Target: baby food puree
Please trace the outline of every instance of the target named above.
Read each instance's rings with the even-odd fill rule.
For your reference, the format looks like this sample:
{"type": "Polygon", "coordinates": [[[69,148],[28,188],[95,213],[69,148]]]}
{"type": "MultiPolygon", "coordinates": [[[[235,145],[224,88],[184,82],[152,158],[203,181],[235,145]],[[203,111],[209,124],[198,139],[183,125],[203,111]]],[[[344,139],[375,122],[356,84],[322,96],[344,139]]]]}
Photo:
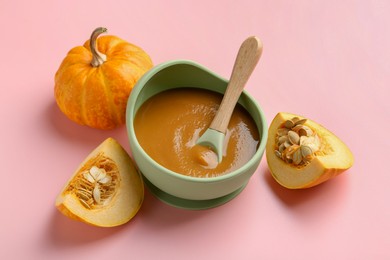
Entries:
{"type": "Polygon", "coordinates": [[[209,148],[196,144],[197,139],[204,133],[209,126],[222,100],[222,95],[213,91],[191,88],[181,88],[164,91],[150,98],[139,109],[134,120],[135,133],[140,144],[147,154],[158,163],[168,169],[180,174],[196,177],[213,177],[225,174],[241,167],[255,154],[259,141],[259,137],[256,125],[250,115],[241,105],[237,104],[232,115],[226,134],[222,161],[218,163],[216,154],[209,148]]]}

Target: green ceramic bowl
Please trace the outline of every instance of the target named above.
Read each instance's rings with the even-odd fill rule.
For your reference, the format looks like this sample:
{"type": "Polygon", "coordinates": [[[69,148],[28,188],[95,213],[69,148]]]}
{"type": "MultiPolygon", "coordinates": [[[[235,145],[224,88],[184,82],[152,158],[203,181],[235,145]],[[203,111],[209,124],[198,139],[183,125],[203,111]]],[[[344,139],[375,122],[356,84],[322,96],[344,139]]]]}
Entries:
{"type": "Polygon", "coordinates": [[[156,197],[168,204],[176,207],[190,209],[204,209],[214,207],[223,204],[237,196],[247,184],[250,178],[256,170],[261,160],[265,148],[267,137],[267,124],[264,115],[259,106],[253,97],[244,90],[238,102],[250,113],[256,123],[259,132],[260,140],[259,146],[254,156],[242,167],[225,175],[211,178],[200,178],[187,176],[176,173],[162,166],[156,162],[143,150],[138,141],[134,131],[134,118],[141,105],[148,99],[156,94],[169,89],[190,87],[211,90],[220,93],[224,93],[227,86],[228,81],[202,66],[194,62],[186,60],[174,60],[157,65],[146,73],[137,83],[130,95],[127,106],[126,122],[131,151],[134,159],[145,180],[145,184],[156,197]]]}

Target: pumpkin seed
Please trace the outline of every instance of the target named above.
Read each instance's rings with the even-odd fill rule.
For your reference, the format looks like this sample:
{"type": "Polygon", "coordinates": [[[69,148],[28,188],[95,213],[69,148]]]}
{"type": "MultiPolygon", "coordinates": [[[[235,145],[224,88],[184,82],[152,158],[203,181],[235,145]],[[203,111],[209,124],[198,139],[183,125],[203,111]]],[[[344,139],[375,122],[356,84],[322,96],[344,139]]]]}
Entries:
{"type": "Polygon", "coordinates": [[[289,139],[290,143],[295,144],[299,144],[300,137],[299,136],[296,132],[292,131],[289,131],[288,134],[288,141],[289,139]]]}
{"type": "Polygon", "coordinates": [[[94,201],[98,204],[100,203],[101,195],[100,191],[99,186],[100,185],[96,184],[93,190],[93,197],[94,201]]]}
{"type": "Polygon", "coordinates": [[[107,157],[102,153],[91,159],[83,168],[73,182],[69,185],[68,190],[72,192],[78,198],[80,202],[85,208],[90,209],[101,207],[110,201],[115,194],[118,181],[118,169],[114,161],[107,157]]]}
{"type": "Polygon", "coordinates": [[[299,131],[300,132],[298,132],[300,136],[309,136],[313,135],[313,131],[308,127],[307,126],[303,126],[299,131]]]}
{"type": "Polygon", "coordinates": [[[305,145],[301,145],[300,147],[301,153],[303,157],[307,157],[313,154],[313,152],[311,148],[309,146],[305,145]]]}
{"type": "Polygon", "coordinates": [[[284,142],[283,144],[279,145],[278,150],[278,152],[282,153],[285,149],[287,147],[284,146],[284,142]]]}
{"type": "Polygon", "coordinates": [[[83,175],[86,180],[91,183],[94,183],[95,181],[94,177],[89,173],[91,172],[85,172],[83,175]]]}
{"type": "Polygon", "coordinates": [[[304,145],[308,143],[309,143],[308,138],[310,137],[304,136],[300,136],[300,143],[298,144],[303,145],[304,145]]]}
{"type": "Polygon", "coordinates": [[[289,164],[299,165],[303,165],[309,162],[314,158],[317,151],[319,151],[321,145],[321,141],[319,137],[311,128],[306,125],[304,125],[307,121],[307,119],[301,119],[297,117],[293,118],[285,121],[282,125],[277,131],[276,139],[277,149],[275,149],[275,155],[282,160],[289,164]]]}
{"type": "Polygon", "coordinates": [[[278,145],[279,145],[289,140],[288,139],[288,138],[285,134],[285,136],[281,136],[278,140],[278,145]]]}
{"type": "Polygon", "coordinates": [[[88,193],[90,196],[92,194],[91,191],[82,187],[77,187],[77,191],[82,191],[80,192],[88,193]]]}
{"type": "Polygon", "coordinates": [[[79,200],[84,207],[88,209],[91,209],[91,206],[85,201],[81,199],[79,200]]]}
{"type": "Polygon", "coordinates": [[[97,180],[100,176],[102,172],[101,169],[96,166],[92,166],[89,172],[90,174],[94,179],[95,180],[97,180]]]}
{"type": "Polygon", "coordinates": [[[294,132],[299,133],[299,130],[302,129],[303,125],[299,124],[297,124],[292,128],[292,132],[293,130],[294,132]]]}
{"type": "Polygon", "coordinates": [[[106,184],[110,183],[112,178],[108,175],[104,177],[97,181],[101,184],[106,184]]]}
{"type": "Polygon", "coordinates": [[[299,165],[301,163],[302,159],[301,149],[299,148],[293,153],[292,158],[293,162],[295,165],[299,165]]]}
{"type": "Polygon", "coordinates": [[[282,136],[287,135],[287,134],[289,130],[285,128],[279,128],[277,131],[278,136],[282,136]]]}
{"type": "Polygon", "coordinates": [[[295,122],[298,122],[300,120],[299,117],[294,117],[290,120],[295,124],[297,123],[295,122]]]}
{"type": "Polygon", "coordinates": [[[300,119],[294,123],[296,124],[294,125],[304,125],[306,123],[307,119],[300,119]]]}
{"type": "Polygon", "coordinates": [[[285,128],[290,129],[293,127],[294,127],[295,123],[291,120],[287,120],[284,125],[285,128]]]}
{"type": "Polygon", "coordinates": [[[78,190],[76,193],[80,199],[85,201],[89,200],[91,195],[89,193],[78,190]]]}

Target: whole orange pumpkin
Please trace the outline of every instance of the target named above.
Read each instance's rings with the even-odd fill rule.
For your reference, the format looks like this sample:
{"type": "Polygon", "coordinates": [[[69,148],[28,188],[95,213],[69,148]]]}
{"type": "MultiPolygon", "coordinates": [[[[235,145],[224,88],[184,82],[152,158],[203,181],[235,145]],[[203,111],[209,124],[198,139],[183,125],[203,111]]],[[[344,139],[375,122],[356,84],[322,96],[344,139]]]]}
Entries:
{"type": "Polygon", "coordinates": [[[68,52],[55,75],[55,99],[61,111],[70,119],[79,124],[101,129],[112,129],[125,123],[125,117],[127,101],[129,95],[137,80],[148,70],[153,66],[152,62],[148,54],[139,47],[125,41],[115,36],[106,35],[98,38],[99,35],[107,31],[105,28],[99,27],[92,34],[90,40],[86,41],[84,45],[75,47],[68,52]]]}

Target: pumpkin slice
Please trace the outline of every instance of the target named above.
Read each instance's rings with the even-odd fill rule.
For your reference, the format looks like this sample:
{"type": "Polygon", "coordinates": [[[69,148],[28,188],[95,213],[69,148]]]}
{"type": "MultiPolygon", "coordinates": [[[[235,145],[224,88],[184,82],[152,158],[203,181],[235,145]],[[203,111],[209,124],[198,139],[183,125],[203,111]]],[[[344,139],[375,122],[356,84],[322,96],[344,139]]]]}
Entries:
{"type": "Polygon", "coordinates": [[[144,188],[142,180],[131,159],[127,153],[116,140],[112,138],[108,138],[89,154],[72,176],[56,199],[56,207],[65,215],[73,219],[87,223],[95,226],[108,227],[121,225],[127,222],[135,216],[142,204],[144,197],[144,188]]]}
{"type": "Polygon", "coordinates": [[[308,188],[324,182],[338,175],[348,169],[353,165],[354,159],[352,154],[348,147],[336,136],[328,130],[313,121],[300,116],[288,113],[278,113],[273,120],[269,128],[269,132],[266,149],[267,162],[271,173],[274,179],[283,186],[290,189],[297,189],[308,188]]]}

